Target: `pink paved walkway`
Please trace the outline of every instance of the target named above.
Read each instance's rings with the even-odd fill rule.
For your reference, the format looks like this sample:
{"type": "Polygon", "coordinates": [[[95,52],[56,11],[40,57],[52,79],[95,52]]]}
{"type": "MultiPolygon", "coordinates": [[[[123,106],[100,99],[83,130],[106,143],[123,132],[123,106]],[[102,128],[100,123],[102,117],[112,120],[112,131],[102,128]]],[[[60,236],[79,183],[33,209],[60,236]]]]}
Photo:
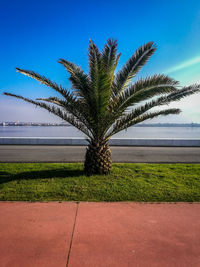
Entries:
{"type": "Polygon", "coordinates": [[[149,267],[154,266],[161,267],[196,267],[200,266],[200,204],[150,204],[128,203],[82,203],[78,204],[70,202],[57,203],[57,202],[44,203],[6,202],[0,202],[0,267],[31,267],[50,266],[60,267],[64,266],[77,267],[126,267],[124,266],[149,267]]]}

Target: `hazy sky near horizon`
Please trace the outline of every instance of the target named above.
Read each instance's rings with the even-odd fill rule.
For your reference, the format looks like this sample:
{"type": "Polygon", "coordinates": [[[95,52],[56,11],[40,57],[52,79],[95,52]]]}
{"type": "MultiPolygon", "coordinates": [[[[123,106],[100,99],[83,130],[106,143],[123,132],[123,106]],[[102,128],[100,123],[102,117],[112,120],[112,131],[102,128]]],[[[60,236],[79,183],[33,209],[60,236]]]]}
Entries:
{"type": "MultiPolygon", "coordinates": [[[[109,37],[117,38],[118,42],[118,49],[122,54],[119,64],[120,68],[139,46],[149,41],[154,41],[157,45],[157,51],[136,78],[143,77],[157,73],[164,73],[180,81],[181,86],[200,82],[200,0],[194,0],[136,0],[126,0],[122,1],[116,0],[89,1],[61,0],[28,1],[20,0],[16,1],[0,0],[0,26],[1,32],[0,67],[0,121],[10,121],[57,122],[62,121],[46,111],[14,98],[3,96],[1,92],[5,91],[33,98],[53,96],[57,95],[53,90],[30,78],[16,72],[15,67],[33,70],[70,89],[67,73],[61,65],[56,62],[61,57],[78,64],[87,72],[87,50],[90,37],[101,49],[109,37]]],[[[200,123],[200,94],[196,94],[170,106],[181,108],[183,112],[179,115],[158,118],[147,122],[195,122],[200,123]]]]}

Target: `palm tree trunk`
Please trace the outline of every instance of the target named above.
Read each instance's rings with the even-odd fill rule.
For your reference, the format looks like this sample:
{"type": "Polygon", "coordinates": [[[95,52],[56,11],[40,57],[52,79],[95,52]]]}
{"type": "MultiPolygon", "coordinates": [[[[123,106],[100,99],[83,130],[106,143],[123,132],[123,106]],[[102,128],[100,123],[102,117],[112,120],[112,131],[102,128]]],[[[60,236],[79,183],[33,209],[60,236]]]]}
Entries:
{"type": "Polygon", "coordinates": [[[101,174],[108,174],[110,171],[112,166],[111,151],[109,146],[107,143],[100,145],[96,143],[93,143],[88,145],[86,152],[84,166],[84,171],[86,175],[101,174]]]}

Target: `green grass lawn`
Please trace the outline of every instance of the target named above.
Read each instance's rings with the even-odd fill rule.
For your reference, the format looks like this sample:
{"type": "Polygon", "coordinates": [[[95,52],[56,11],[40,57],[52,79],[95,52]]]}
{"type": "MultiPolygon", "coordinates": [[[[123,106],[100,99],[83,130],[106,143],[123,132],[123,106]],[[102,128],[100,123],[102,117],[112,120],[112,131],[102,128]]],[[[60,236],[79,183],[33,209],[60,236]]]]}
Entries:
{"type": "Polygon", "coordinates": [[[0,200],[25,201],[148,201],[152,202],[156,201],[160,202],[167,201],[188,201],[186,202],[200,201],[200,164],[133,164],[129,163],[123,164],[113,164],[112,172],[107,176],[98,176],[85,177],[83,171],[83,164],[79,163],[0,163],[0,200]]]}

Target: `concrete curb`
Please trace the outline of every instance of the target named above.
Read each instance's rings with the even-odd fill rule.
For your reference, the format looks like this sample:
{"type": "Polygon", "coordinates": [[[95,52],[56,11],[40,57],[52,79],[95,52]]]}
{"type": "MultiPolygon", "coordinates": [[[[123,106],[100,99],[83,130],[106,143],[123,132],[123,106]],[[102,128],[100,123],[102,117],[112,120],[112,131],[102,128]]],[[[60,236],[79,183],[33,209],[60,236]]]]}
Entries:
{"type": "MultiPolygon", "coordinates": [[[[70,138],[50,137],[0,137],[0,145],[60,145],[79,146],[81,145],[86,146],[88,143],[86,139],[82,138],[70,138]]],[[[200,139],[169,139],[165,138],[155,139],[133,138],[132,139],[126,138],[121,139],[117,138],[112,138],[109,142],[111,146],[172,146],[195,147],[200,147],[200,139]]]]}

